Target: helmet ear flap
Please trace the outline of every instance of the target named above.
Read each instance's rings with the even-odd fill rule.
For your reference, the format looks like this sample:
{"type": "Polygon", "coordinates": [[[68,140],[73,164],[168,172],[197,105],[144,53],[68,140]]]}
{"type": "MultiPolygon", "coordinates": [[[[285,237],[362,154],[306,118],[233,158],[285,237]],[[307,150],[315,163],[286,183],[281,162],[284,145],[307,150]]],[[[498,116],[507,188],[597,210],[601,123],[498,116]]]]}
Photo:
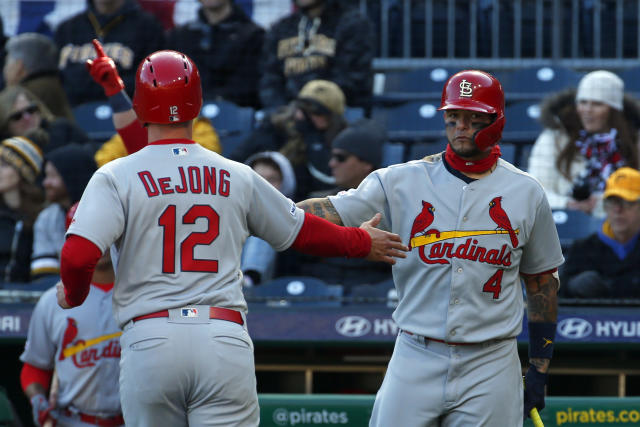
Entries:
{"type": "Polygon", "coordinates": [[[490,125],[483,129],[477,132],[474,137],[474,141],[477,147],[482,151],[498,143],[502,135],[502,133],[506,120],[504,115],[502,114],[493,121],[490,125]]]}

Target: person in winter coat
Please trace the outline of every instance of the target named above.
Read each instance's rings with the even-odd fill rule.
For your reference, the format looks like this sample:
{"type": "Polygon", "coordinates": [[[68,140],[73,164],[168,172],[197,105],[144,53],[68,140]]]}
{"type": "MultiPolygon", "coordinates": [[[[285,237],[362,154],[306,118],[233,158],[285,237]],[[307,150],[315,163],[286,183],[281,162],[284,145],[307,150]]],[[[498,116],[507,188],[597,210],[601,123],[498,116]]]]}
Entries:
{"type": "Polygon", "coordinates": [[[87,72],[85,61],[95,56],[92,39],[97,38],[103,43],[105,51],[115,62],[126,87],[133,89],[137,65],[149,54],[164,47],[164,31],[159,21],[151,14],[143,10],[136,0],[89,0],[87,9],[63,22],[56,29],[54,39],[60,50],[59,65],[62,74],[64,87],[72,106],[91,101],[103,101],[103,94],[100,87],[96,86],[87,72]]]}
{"type": "Polygon", "coordinates": [[[303,86],[311,80],[323,79],[334,82],[342,89],[350,106],[369,107],[373,82],[372,62],[374,55],[374,36],[371,24],[357,9],[346,6],[344,1],[336,0],[296,0],[297,11],[275,23],[267,33],[262,56],[263,63],[260,84],[260,98],[264,109],[271,109],[284,105],[295,98],[303,86]]]}
{"type": "Polygon", "coordinates": [[[529,158],[528,172],[539,180],[543,186],[552,209],[576,209],[603,218],[602,197],[606,180],[615,170],[622,166],[639,167],[639,152],[640,106],[629,96],[624,94],[624,82],[612,72],[599,70],[588,74],[581,79],[577,91],[569,89],[553,95],[544,101],[541,108],[541,120],[545,128],[536,140],[529,158]]]}
{"type": "Polygon", "coordinates": [[[186,54],[198,65],[205,99],[223,98],[238,105],[259,108],[258,89],[260,53],[264,39],[264,30],[253,22],[233,0],[200,0],[201,6],[196,19],[172,30],[168,33],[166,47],[186,54]]]}

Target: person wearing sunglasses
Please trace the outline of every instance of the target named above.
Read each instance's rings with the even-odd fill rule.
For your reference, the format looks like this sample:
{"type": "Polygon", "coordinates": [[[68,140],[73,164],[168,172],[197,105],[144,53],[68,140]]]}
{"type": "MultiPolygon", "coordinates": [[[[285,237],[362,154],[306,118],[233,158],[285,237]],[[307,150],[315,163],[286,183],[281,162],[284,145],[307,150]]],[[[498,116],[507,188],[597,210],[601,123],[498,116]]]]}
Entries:
{"type": "Polygon", "coordinates": [[[15,136],[24,136],[28,131],[40,128],[47,133],[49,141],[46,146],[42,147],[44,154],[72,142],[83,144],[89,141],[87,134],[73,122],[67,118],[54,116],[45,104],[35,95],[23,86],[8,86],[0,92],[0,138],[7,138],[15,136]]]}
{"type": "Polygon", "coordinates": [[[572,298],[640,298],[640,247],[638,240],[640,233],[640,171],[629,167],[621,167],[608,178],[603,196],[603,205],[606,215],[601,230],[583,239],[574,242],[568,251],[565,264],[561,269],[561,281],[568,284],[561,291],[561,296],[572,298]]]}
{"type": "MultiPolygon", "coordinates": [[[[386,131],[372,120],[364,119],[350,125],[339,133],[332,143],[328,165],[331,171],[331,176],[335,181],[335,185],[332,189],[313,192],[310,197],[324,197],[357,187],[371,172],[381,167],[382,157],[382,147],[386,139],[386,131]]],[[[340,283],[343,287],[343,294],[349,297],[354,286],[363,285],[373,285],[391,279],[391,267],[382,263],[373,263],[366,260],[350,258],[322,258],[296,253],[298,261],[291,264],[299,275],[317,277],[328,283],[340,283]]]]}

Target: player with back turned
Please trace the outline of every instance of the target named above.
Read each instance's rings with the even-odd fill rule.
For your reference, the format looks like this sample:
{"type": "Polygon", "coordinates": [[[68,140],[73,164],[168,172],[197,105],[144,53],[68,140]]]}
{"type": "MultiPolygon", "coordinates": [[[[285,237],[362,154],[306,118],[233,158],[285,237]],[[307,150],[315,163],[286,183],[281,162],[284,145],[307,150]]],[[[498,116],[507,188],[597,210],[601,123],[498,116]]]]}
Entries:
{"type": "MultiPolygon", "coordinates": [[[[58,302],[64,309],[82,304],[86,296],[91,272],[100,255],[114,245],[117,252],[113,303],[115,320],[123,330],[121,340],[120,391],[123,418],[127,426],[258,426],[259,416],[252,342],[248,334],[246,319],[247,305],[242,294],[241,249],[250,233],[269,242],[277,251],[292,247],[303,252],[324,256],[352,256],[393,263],[407,251],[398,235],[374,228],[382,218],[378,213],[359,227],[341,227],[304,212],[248,166],[228,160],[192,141],[192,122],[202,107],[201,79],[195,64],[185,55],[175,51],[158,51],[145,58],[138,68],[133,106],[138,119],[148,127],[148,144],[139,151],[106,164],[93,175],[80,202],[62,251],[61,274],[63,285],[58,286],[58,302]]],[[[99,61],[107,64],[105,74],[113,76],[111,60],[98,50],[99,61]]]]}
{"type": "Polygon", "coordinates": [[[499,142],[504,124],[504,95],[500,83],[492,76],[482,71],[466,70],[451,76],[444,87],[440,109],[444,111],[444,122],[449,143],[444,153],[374,171],[355,189],[322,199],[311,199],[298,203],[299,207],[340,225],[354,225],[378,211],[386,213],[379,226],[406,239],[411,252],[392,267],[399,299],[393,318],[400,330],[385,377],[375,401],[370,426],[520,426],[532,408],[544,409],[544,387],[553,348],[557,317],[558,268],[563,260],[556,228],[542,187],[535,179],[500,158],[499,142]],[[526,286],[529,338],[529,368],[525,377],[524,395],[516,338],[521,333],[524,307],[521,278],[526,286]]]}

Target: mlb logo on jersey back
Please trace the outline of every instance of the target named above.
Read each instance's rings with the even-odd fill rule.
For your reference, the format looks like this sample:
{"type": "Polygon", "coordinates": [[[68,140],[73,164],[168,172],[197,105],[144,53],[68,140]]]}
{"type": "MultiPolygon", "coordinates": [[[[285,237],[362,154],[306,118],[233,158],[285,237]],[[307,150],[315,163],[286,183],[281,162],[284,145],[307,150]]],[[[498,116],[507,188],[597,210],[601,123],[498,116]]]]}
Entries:
{"type": "Polygon", "coordinates": [[[182,308],[181,311],[181,316],[184,317],[193,318],[198,317],[198,309],[196,308],[182,308]]]}
{"type": "Polygon", "coordinates": [[[178,147],[172,149],[174,155],[177,156],[187,155],[188,153],[187,149],[184,147],[178,147]]]}

